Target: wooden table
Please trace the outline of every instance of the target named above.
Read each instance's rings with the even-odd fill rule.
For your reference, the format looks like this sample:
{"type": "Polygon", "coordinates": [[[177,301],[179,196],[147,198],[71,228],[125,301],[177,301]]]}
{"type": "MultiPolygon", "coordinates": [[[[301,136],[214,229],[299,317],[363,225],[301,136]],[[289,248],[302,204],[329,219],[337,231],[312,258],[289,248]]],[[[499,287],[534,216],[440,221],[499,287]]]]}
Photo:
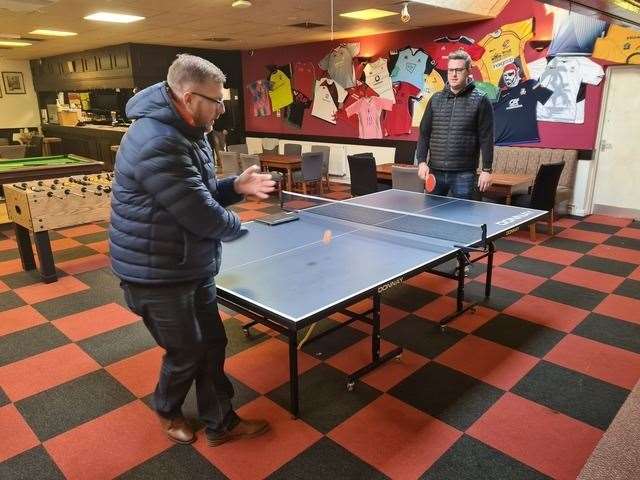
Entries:
{"type": "MultiPolygon", "coordinates": [[[[58,137],[43,137],[43,156],[49,156],[54,155],[54,150],[59,147],[54,147],[54,144],[58,145],[62,143],[62,139],[58,137]]],[[[60,153],[62,152],[57,152],[60,153]]]]}
{"type": "Polygon", "coordinates": [[[277,170],[285,170],[287,175],[287,189],[291,190],[293,183],[293,171],[301,169],[302,159],[300,155],[292,155],[270,154],[262,153],[264,154],[260,154],[262,168],[266,170],[276,169],[277,170]]]}
{"type": "MultiPolygon", "coordinates": [[[[520,188],[527,189],[533,182],[535,175],[527,174],[528,175],[518,174],[494,173],[492,176],[492,184],[489,190],[490,193],[505,197],[505,203],[510,204],[513,191],[520,188]]],[[[405,164],[401,164],[385,163],[376,165],[376,171],[378,180],[385,181],[391,181],[392,165],[407,166],[412,166],[405,164]]]]}
{"type": "Polygon", "coordinates": [[[496,173],[492,173],[492,184],[488,192],[491,193],[497,194],[505,197],[505,204],[510,205],[513,191],[517,189],[522,189],[527,190],[529,186],[531,186],[535,178],[535,175],[527,174],[518,174],[496,173]]]}

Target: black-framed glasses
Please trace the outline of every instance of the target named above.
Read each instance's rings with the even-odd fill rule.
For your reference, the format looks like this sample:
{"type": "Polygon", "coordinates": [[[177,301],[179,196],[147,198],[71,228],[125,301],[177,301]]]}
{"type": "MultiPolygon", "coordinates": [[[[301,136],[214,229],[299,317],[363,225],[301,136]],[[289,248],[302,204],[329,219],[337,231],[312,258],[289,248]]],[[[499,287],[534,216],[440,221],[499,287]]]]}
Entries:
{"type": "Polygon", "coordinates": [[[222,99],[216,99],[200,93],[196,92],[190,92],[191,94],[196,95],[212,102],[216,104],[220,107],[224,108],[224,100],[222,99]]]}
{"type": "Polygon", "coordinates": [[[454,69],[449,69],[447,70],[448,74],[454,74],[454,73],[459,75],[466,71],[468,69],[464,68],[452,68],[454,69]]]}

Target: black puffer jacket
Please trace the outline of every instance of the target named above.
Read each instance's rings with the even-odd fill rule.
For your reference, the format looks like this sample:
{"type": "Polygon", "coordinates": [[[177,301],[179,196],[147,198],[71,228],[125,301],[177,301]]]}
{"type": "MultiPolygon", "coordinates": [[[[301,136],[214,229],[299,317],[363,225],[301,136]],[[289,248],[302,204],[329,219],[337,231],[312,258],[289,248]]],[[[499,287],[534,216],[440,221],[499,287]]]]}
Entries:
{"type": "Polygon", "coordinates": [[[136,94],[128,103],[126,109],[127,116],[135,121],[123,138],[116,158],[109,239],[112,267],[117,276],[126,281],[147,284],[168,284],[206,278],[218,272],[221,256],[221,241],[238,235],[241,225],[239,217],[224,207],[242,199],[235,191],[233,184],[235,177],[217,180],[213,169],[211,148],[204,136],[204,130],[190,126],[178,114],[170,98],[167,85],[163,82],[152,86],[136,94]]]}
{"type": "Polygon", "coordinates": [[[475,84],[471,82],[457,94],[452,93],[448,84],[443,91],[435,93],[430,100],[420,125],[420,135],[416,155],[418,162],[426,161],[429,151],[429,168],[447,171],[461,171],[476,170],[478,166],[479,152],[482,151],[483,169],[492,168],[494,140],[493,108],[485,94],[475,89],[475,84]]]}

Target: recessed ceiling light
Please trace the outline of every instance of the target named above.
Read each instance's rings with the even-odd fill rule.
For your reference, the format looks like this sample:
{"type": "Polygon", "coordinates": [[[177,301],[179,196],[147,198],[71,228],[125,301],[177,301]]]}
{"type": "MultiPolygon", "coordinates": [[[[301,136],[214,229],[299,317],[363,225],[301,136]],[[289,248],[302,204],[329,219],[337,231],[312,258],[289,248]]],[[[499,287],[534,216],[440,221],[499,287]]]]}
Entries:
{"type": "Polygon", "coordinates": [[[88,20],[108,22],[119,23],[130,23],[146,19],[145,17],[139,16],[122,14],[106,12],[98,12],[84,17],[84,19],[88,20]]]}
{"type": "Polygon", "coordinates": [[[20,47],[29,46],[33,44],[31,43],[22,41],[12,40],[0,40],[0,46],[15,47],[20,47]]]}
{"type": "Polygon", "coordinates": [[[73,32],[63,31],[44,29],[37,29],[30,32],[28,33],[37,35],[56,36],[60,37],[73,36],[77,35],[77,33],[73,32]]]}
{"type": "Polygon", "coordinates": [[[235,8],[241,8],[239,9],[247,8],[252,6],[252,3],[248,0],[234,0],[231,6],[235,8]]]}
{"type": "Polygon", "coordinates": [[[391,16],[398,15],[398,13],[379,9],[371,8],[357,11],[342,13],[341,12],[340,16],[350,18],[361,20],[369,20],[391,16]]]}

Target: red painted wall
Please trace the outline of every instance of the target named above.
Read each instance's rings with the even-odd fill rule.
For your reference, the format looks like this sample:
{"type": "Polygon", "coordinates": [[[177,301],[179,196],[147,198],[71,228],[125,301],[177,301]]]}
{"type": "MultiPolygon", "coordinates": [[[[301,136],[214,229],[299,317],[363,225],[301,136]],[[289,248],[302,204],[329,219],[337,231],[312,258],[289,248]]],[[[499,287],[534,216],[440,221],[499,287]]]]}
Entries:
{"type": "MultiPolygon", "coordinates": [[[[388,57],[388,51],[409,45],[416,47],[425,47],[428,42],[443,35],[454,37],[462,34],[479,41],[483,36],[505,24],[535,17],[537,35],[550,31],[550,23],[553,19],[546,16],[542,5],[534,0],[512,0],[496,19],[478,22],[421,29],[349,39],[349,41],[360,41],[360,56],[369,57],[381,56],[388,57]]],[[[579,125],[573,124],[538,122],[541,141],[525,146],[540,147],[580,149],[589,150],[593,149],[596,136],[604,79],[598,86],[586,86],[585,122],[579,125]]],[[[346,41],[342,39],[332,42],[320,42],[257,50],[251,56],[246,52],[242,53],[243,71],[243,79],[245,86],[266,76],[266,64],[286,64],[295,61],[310,61],[317,64],[334,46],[346,41]]],[[[310,110],[306,110],[302,130],[292,127],[280,117],[253,117],[251,102],[244,102],[245,127],[247,131],[260,132],[271,135],[290,134],[345,137],[358,138],[358,130],[351,125],[339,120],[336,126],[310,115],[310,110]]],[[[525,57],[528,62],[544,56],[545,52],[537,52],[527,43],[525,50],[525,57]]],[[[412,134],[385,138],[389,140],[418,140],[418,130],[414,127],[412,134]]]]}

